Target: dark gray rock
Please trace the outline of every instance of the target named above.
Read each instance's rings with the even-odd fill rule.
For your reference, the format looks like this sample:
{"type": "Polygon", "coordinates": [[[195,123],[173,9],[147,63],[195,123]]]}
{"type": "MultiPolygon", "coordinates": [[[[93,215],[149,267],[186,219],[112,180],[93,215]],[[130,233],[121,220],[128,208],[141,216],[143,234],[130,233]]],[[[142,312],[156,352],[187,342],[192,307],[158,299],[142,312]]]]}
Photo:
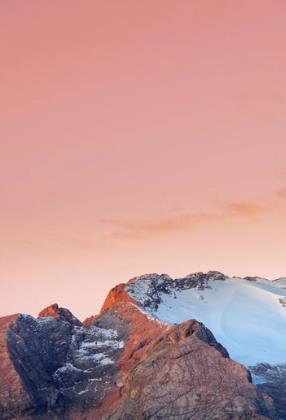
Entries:
{"type": "Polygon", "coordinates": [[[275,411],[275,415],[272,417],[278,420],[282,420],[286,419],[286,364],[276,365],[264,364],[260,364],[256,366],[251,368],[251,372],[253,375],[253,381],[256,385],[259,392],[269,395],[272,398],[275,411]]]}
{"type": "Polygon", "coordinates": [[[60,311],[63,316],[34,318],[28,315],[21,315],[7,328],[7,346],[12,363],[20,378],[24,389],[30,401],[30,405],[26,411],[33,416],[49,413],[58,416],[68,411],[73,407],[85,408],[94,406],[99,404],[106,394],[113,386],[113,378],[117,371],[115,363],[124,346],[124,342],[118,338],[117,330],[101,328],[97,326],[85,327],[74,322],[73,316],[66,316],[66,311],[60,311]]]}

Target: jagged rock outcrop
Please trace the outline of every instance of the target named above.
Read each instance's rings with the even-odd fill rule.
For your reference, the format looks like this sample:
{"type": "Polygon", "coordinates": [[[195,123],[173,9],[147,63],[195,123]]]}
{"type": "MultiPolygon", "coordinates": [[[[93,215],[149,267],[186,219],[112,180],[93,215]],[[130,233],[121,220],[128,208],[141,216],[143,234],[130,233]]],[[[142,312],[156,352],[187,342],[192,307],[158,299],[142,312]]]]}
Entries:
{"type": "Polygon", "coordinates": [[[40,312],[38,316],[40,318],[44,318],[48,317],[59,318],[63,320],[65,320],[71,324],[77,326],[82,326],[82,324],[68,309],[59,307],[58,304],[53,304],[40,311],[40,312]]]}
{"type": "MultiPolygon", "coordinates": [[[[151,275],[133,279],[126,285],[121,284],[111,290],[99,315],[90,318],[83,324],[66,309],[60,308],[55,304],[41,311],[38,319],[23,314],[0,319],[0,419],[67,419],[73,420],[110,419],[114,420],[171,418],[176,419],[259,419],[274,418],[270,400],[257,393],[247,369],[229,358],[227,350],[217,342],[212,333],[200,322],[192,320],[173,326],[160,321],[146,312],[144,308],[156,308],[163,294],[173,294],[174,281],[168,275],[151,275]],[[145,288],[141,302],[135,299],[137,288],[145,288]]],[[[186,278],[181,282],[175,281],[176,288],[208,287],[207,281],[201,272],[186,278]]],[[[220,273],[212,272],[212,278],[224,280],[220,273]]]]}

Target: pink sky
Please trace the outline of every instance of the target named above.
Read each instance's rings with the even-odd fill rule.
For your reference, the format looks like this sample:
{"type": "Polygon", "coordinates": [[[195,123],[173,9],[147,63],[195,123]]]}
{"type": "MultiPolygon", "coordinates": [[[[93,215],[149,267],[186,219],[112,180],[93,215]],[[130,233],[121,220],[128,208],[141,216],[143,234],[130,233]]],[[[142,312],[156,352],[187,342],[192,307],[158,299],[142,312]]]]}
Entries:
{"type": "Polygon", "coordinates": [[[8,0],[0,3],[0,191],[1,195],[0,242],[0,315],[17,312],[36,313],[48,304],[56,302],[71,309],[80,318],[96,313],[111,287],[136,275],[151,272],[166,272],[173,276],[181,276],[196,271],[220,270],[230,275],[258,275],[275,278],[286,274],[286,2],[266,0],[228,1],[123,0],[97,1],[8,0]]]}

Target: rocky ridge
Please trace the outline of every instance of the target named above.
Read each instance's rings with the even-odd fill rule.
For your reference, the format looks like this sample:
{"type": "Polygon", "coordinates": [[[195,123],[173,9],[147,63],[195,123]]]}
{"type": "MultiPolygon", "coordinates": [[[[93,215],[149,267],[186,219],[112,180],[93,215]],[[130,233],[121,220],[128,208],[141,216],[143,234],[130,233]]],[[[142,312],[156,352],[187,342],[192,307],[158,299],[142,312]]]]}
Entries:
{"type": "Polygon", "coordinates": [[[177,325],[169,325],[151,316],[146,309],[156,308],[164,295],[174,293],[174,284],[176,290],[193,287],[208,288],[208,278],[224,281],[225,276],[214,271],[207,274],[197,273],[176,281],[165,275],[148,275],[133,279],[126,284],[120,284],[111,290],[98,316],[94,316],[82,323],[73,316],[71,312],[54,304],[42,311],[37,319],[25,314],[0,319],[0,369],[1,373],[0,392],[0,418],[7,419],[117,419],[158,419],[162,418],[183,419],[257,419],[276,418],[271,399],[264,395],[251,383],[251,376],[248,369],[230,359],[227,350],[217,342],[210,330],[197,320],[189,320],[177,325]],[[143,287],[142,300],[134,298],[143,287]]]}

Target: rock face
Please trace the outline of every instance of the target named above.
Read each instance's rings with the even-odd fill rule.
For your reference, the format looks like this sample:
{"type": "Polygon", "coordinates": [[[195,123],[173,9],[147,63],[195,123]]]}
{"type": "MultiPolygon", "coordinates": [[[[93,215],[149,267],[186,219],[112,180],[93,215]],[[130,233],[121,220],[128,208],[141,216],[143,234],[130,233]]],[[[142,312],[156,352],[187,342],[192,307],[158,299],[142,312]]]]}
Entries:
{"type": "Polygon", "coordinates": [[[210,331],[197,321],[191,320],[172,328],[153,342],[141,363],[132,371],[122,392],[122,398],[118,408],[109,418],[118,420],[123,418],[154,419],[174,418],[179,419],[237,419],[242,418],[249,419],[262,418],[258,414],[261,409],[254,387],[250,384],[248,372],[240,365],[234,363],[228,359],[227,352],[216,341],[210,331]]]}
{"type": "Polygon", "coordinates": [[[31,405],[31,400],[28,394],[25,390],[20,376],[17,372],[11,359],[8,347],[7,332],[12,324],[17,321],[19,315],[17,315],[0,318],[0,418],[13,418],[18,413],[24,413],[31,405]]]}
{"type": "Polygon", "coordinates": [[[276,414],[275,418],[280,419],[286,419],[286,392],[285,394],[286,386],[286,364],[273,366],[268,364],[261,364],[251,368],[251,372],[258,391],[270,396],[272,399],[276,414]]]}
{"type": "Polygon", "coordinates": [[[129,302],[135,304],[135,306],[138,302],[129,295],[128,292],[125,287],[127,285],[123,284],[119,284],[112,289],[111,290],[108,294],[102,307],[100,313],[102,314],[112,308],[115,304],[118,305],[121,303],[125,303],[129,302]]]}
{"type": "MultiPolygon", "coordinates": [[[[82,326],[75,325],[72,317],[69,322],[63,317],[41,317],[37,319],[27,315],[21,315],[6,325],[6,332],[3,336],[11,364],[8,368],[21,383],[24,394],[28,402],[25,407],[26,413],[32,416],[48,414],[61,417],[72,408],[90,407],[95,403],[102,400],[113,387],[113,378],[117,369],[115,362],[122,350],[124,343],[120,338],[116,330],[101,328],[94,326],[89,328],[82,326]]],[[[18,415],[23,414],[21,398],[15,399],[13,409],[18,415]]],[[[2,418],[9,418],[9,412],[2,406],[2,418]]],[[[65,314],[66,310],[60,311],[65,314]]]]}
{"type": "MultiPolygon", "coordinates": [[[[110,292],[99,315],[90,318],[83,324],[66,309],[60,308],[55,304],[43,310],[37,319],[27,315],[17,315],[0,319],[0,419],[69,419],[73,420],[110,419],[114,420],[125,419],[216,419],[258,419],[275,418],[270,400],[258,393],[252,384],[249,371],[243,366],[231,360],[226,349],[218,343],[212,333],[200,322],[192,319],[174,326],[159,321],[146,312],[145,308],[156,308],[163,294],[173,293],[173,280],[167,275],[150,275],[147,279],[145,294],[142,302],[135,299],[131,292],[143,284],[134,278],[126,285],[119,285],[110,292]]],[[[192,278],[187,278],[176,287],[190,287],[196,280],[196,287],[207,287],[206,281],[200,272],[192,278]]],[[[221,278],[221,274],[212,274],[221,278]]]]}

